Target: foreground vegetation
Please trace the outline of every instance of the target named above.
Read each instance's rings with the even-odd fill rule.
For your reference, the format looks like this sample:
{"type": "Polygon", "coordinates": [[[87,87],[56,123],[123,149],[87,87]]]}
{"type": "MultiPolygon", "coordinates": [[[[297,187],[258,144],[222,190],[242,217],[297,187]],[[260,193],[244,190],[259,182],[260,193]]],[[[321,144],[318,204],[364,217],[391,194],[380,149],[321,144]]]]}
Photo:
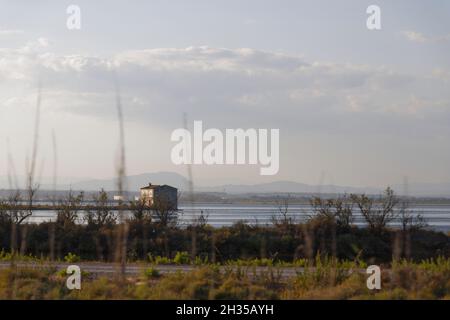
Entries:
{"type": "Polygon", "coordinates": [[[358,265],[353,262],[339,262],[335,260],[317,258],[313,261],[307,262],[298,274],[289,278],[282,277],[279,267],[268,267],[262,272],[257,272],[251,267],[236,267],[222,268],[212,265],[199,267],[188,273],[179,272],[162,276],[156,267],[143,270],[141,275],[124,279],[101,277],[97,278],[90,275],[83,275],[81,290],[68,290],[65,285],[66,277],[65,273],[52,268],[40,269],[14,269],[0,270],[0,299],[450,299],[450,260],[441,258],[414,263],[400,261],[393,264],[390,269],[385,269],[382,274],[382,290],[368,290],[366,284],[367,274],[359,272],[358,265]]]}
{"type": "Polygon", "coordinates": [[[16,205],[21,202],[20,194],[14,194],[6,201],[0,201],[0,250],[13,256],[31,256],[51,260],[62,260],[69,255],[74,255],[80,260],[117,261],[118,252],[123,248],[124,261],[150,261],[158,256],[160,261],[176,259],[177,253],[184,252],[189,263],[204,261],[223,264],[230,260],[266,259],[280,263],[291,263],[300,259],[314,259],[317,255],[328,256],[338,259],[352,261],[356,259],[372,264],[404,259],[417,262],[426,259],[434,259],[441,256],[446,258],[450,257],[450,236],[443,233],[428,230],[421,216],[413,216],[389,188],[380,198],[370,198],[364,195],[352,195],[334,199],[312,198],[311,203],[314,213],[306,222],[296,222],[288,212],[288,199],[282,200],[274,210],[272,224],[261,225],[239,222],[229,227],[214,228],[208,225],[207,216],[201,216],[189,226],[178,226],[176,210],[162,204],[153,208],[146,207],[138,201],[125,205],[132,215],[124,220],[120,212],[109,208],[107,194],[103,191],[96,195],[86,214],[81,217],[79,209],[85,195],[69,193],[66,198],[58,200],[56,221],[37,224],[25,223],[32,211],[16,205]],[[355,227],[355,209],[362,214],[366,227],[355,227]],[[389,225],[393,220],[401,222],[399,228],[393,228],[389,225]]]}
{"type": "Polygon", "coordinates": [[[312,198],[311,203],[314,213],[306,222],[295,221],[288,213],[288,199],[282,200],[274,210],[272,223],[265,226],[240,222],[229,227],[213,228],[208,224],[207,217],[202,215],[189,226],[179,226],[175,210],[164,205],[154,208],[148,208],[138,201],[125,205],[132,215],[124,219],[122,212],[110,209],[105,191],[98,193],[84,216],[80,217],[79,207],[83,200],[83,194],[68,196],[58,202],[56,221],[37,224],[26,223],[26,218],[32,214],[32,200],[28,208],[22,204],[18,195],[0,203],[0,261],[3,265],[0,271],[0,299],[450,299],[450,235],[428,230],[421,216],[413,216],[388,187],[383,197],[371,198],[364,195],[352,195],[334,199],[312,198]],[[82,290],[69,291],[64,284],[67,278],[65,271],[50,267],[53,260],[73,264],[82,261],[116,262],[122,267],[115,277],[108,278],[83,273],[82,290]],[[382,272],[382,290],[368,290],[366,284],[367,276],[364,271],[369,264],[381,264],[382,272]],[[193,271],[168,274],[160,272],[159,267],[169,264],[195,266],[193,271]],[[142,267],[141,276],[129,276],[124,273],[125,263],[140,262],[142,267]],[[355,207],[361,214],[365,223],[364,229],[355,225],[355,207]],[[17,261],[32,262],[38,268],[28,269],[17,261]],[[282,274],[287,267],[298,272],[287,275],[282,274]],[[390,224],[393,220],[401,222],[397,228],[392,228],[390,224]]]}

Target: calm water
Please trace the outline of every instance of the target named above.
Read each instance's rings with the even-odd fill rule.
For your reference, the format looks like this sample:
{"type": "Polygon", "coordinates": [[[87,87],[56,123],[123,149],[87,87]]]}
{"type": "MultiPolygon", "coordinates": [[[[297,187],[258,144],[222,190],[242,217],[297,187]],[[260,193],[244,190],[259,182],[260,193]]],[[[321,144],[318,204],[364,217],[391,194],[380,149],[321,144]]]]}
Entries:
{"type": "MultiPolygon", "coordinates": [[[[179,224],[184,225],[189,224],[203,213],[209,224],[216,227],[227,226],[239,221],[245,221],[250,224],[267,224],[271,222],[272,217],[278,213],[277,207],[273,205],[211,204],[204,204],[198,203],[194,206],[186,205],[180,206],[179,220],[179,224]]],[[[431,228],[444,231],[450,231],[450,205],[417,205],[408,209],[415,215],[421,214],[431,228]]],[[[313,214],[310,205],[290,205],[288,211],[293,220],[300,222],[304,221],[313,214]]],[[[38,223],[55,219],[55,211],[35,211],[29,221],[38,223]]],[[[356,225],[364,225],[362,217],[356,211],[355,222],[356,225]]],[[[399,224],[397,220],[393,225],[399,224]]],[[[80,217],[85,213],[80,212],[80,217]]]]}

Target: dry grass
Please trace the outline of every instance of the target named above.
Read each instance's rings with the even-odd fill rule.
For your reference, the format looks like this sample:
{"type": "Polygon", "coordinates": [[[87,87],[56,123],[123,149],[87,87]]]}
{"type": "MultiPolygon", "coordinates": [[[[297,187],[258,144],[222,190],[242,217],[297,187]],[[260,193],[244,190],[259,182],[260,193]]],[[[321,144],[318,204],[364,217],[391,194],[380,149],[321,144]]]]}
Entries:
{"type": "Polygon", "coordinates": [[[255,275],[250,268],[238,267],[221,269],[217,266],[204,266],[188,273],[177,273],[159,276],[156,266],[152,273],[158,277],[149,276],[144,270],[141,276],[124,279],[97,278],[87,275],[83,276],[81,290],[68,291],[65,286],[65,275],[52,269],[42,270],[14,269],[0,270],[0,299],[174,299],[235,299],[239,300],[256,299],[450,299],[450,258],[424,261],[416,264],[404,261],[393,263],[391,269],[385,269],[382,274],[382,290],[368,290],[366,286],[366,274],[356,271],[354,262],[314,261],[314,268],[307,268],[296,276],[288,279],[280,277],[275,267],[269,267],[268,271],[255,275]]]}

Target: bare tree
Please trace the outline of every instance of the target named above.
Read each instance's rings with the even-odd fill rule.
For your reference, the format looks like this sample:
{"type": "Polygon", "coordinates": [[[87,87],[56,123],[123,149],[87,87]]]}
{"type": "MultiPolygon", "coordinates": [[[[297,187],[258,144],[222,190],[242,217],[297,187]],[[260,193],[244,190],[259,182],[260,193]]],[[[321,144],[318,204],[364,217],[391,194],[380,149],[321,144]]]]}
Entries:
{"type": "Polygon", "coordinates": [[[3,215],[5,220],[12,224],[16,226],[16,227],[22,224],[29,216],[29,210],[24,209],[22,196],[19,190],[16,190],[8,196],[7,201],[3,201],[3,211],[2,215],[3,215]]]}
{"type": "Polygon", "coordinates": [[[203,228],[207,225],[208,225],[209,216],[210,214],[208,210],[200,210],[200,214],[193,219],[192,224],[194,227],[203,228]]]}
{"type": "Polygon", "coordinates": [[[362,195],[358,195],[352,194],[351,198],[358,207],[361,213],[368,225],[369,229],[375,232],[381,232],[387,225],[389,223],[396,219],[398,215],[393,208],[398,204],[398,200],[392,189],[389,186],[385,191],[383,195],[378,200],[376,199],[370,198],[364,194],[362,195]]]}
{"type": "Polygon", "coordinates": [[[345,196],[335,199],[324,199],[317,197],[312,198],[310,202],[314,213],[316,217],[322,217],[326,219],[330,220],[336,223],[338,227],[343,228],[348,228],[352,225],[354,220],[353,213],[353,204],[347,196],[345,196]]]}
{"type": "Polygon", "coordinates": [[[292,225],[294,221],[292,217],[289,213],[289,208],[290,196],[289,194],[285,197],[278,197],[276,200],[276,210],[274,214],[271,218],[272,222],[273,225],[278,226],[284,226],[284,227],[292,225]]]}
{"type": "Polygon", "coordinates": [[[399,217],[401,224],[402,230],[403,232],[422,229],[426,227],[428,225],[424,217],[420,214],[414,214],[412,210],[409,209],[409,203],[406,199],[402,201],[401,200],[399,211],[399,217]]]}
{"type": "Polygon", "coordinates": [[[129,206],[129,208],[132,214],[133,219],[140,222],[147,221],[149,222],[152,221],[152,211],[148,205],[146,203],[145,199],[137,199],[139,200],[130,201],[129,206]]]}
{"type": "Polygon", "coordinates": [[[161,196],[153,200],[153,204],[151,207],[153,210],[156,219],[159,224],[164,227],[172,227],[176,225],[178,221],[178,211],[173,201],[167,197],[161,196]]]}
{"type": "Polygon", "coordinates": [[[68,224],[75,224],[78,219],[78,212],[84,199],[84,194],[85,193],[81,192],[77,195],[75,195],[71,189],[65,198],[59,200],[58,208],[57,213],[57,222],[65,225],[68,224]]]}
{"type": "Polygon", "coordinates": [[[93,208],[88,208],[85,218],[86,222],[90,225],[94,225],[95,226],[100,227],[108,225],[112,225],[116,223],[117,219],[116,215],[112,209],[109,205],[108,194],[102,189],[98,194],[93,196],[94,203],[93,208]]]}

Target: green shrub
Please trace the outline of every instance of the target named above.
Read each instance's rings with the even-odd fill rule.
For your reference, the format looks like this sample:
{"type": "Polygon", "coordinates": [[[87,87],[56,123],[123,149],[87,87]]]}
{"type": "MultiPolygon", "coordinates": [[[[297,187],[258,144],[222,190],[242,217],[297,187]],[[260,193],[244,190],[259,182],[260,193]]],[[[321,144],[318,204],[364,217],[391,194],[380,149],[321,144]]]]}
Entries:
{"type": "Polygon", "coordinates": [[[174,261],[174,263],[179,265],[184,264],[190,264],[191,261],[190,260],[189,254],[186,252],[177,252],[173,261],[174,261]]]}
{"type": "Polygon", "coordinates": [[[144,270],[144,276],[149,279],[159,278],[161,276],[160,272],[156,269],[152,267],[151,267],[144,270]]]}
{"type": "Polygon", "coordinates": [[[155,257],[150,253],[146,256],[148,256],[148,259],[151,264],[160,265],[168,265],[173,264],[173,262],[170,258],[163,256],[155,256],[155,257]]]}
{"type": "Polygon", "coordinates": [[[45,259],[41,257],[41,258],[36,257],[31,254],[25,255],[21,255],[18,253],[16,253],[13,257],[13,254],[11,252],[5,251],[3,248],[0,252],[0,261],[10,261],[14,258],[16,261],[31,262],[40,262],[44,260],[45,259]]]}
{"type": "Polygon", "coordinates": [[[13,255],[9,252],[6,252],[3,248],[0,252],[0,261],[10,261],[12,256],[13,255]]]}
{"type": "Polygon", "coordinates": [[[70,252],[64,257],[64,261],[68,263],[75,263],[80,261],[80,257],[75,254],[73,254],[70,252]]]}
{"type": "Polygon", "coordinates": [[[169,258],[165,257],[157,256],[155,259],[154,263],[157,265],[165,265],[172,264],[172,260],[169,258]]]}
{"type": "Polygon", "coordinates": [[[197,266],[207,265],[209,264],[208,260],[208,257],[207,256],[203,259],[200,257],[196,256],[193,262],[193,264],[197,266]]]}
{"type": "MultiPolygon", "coordinates": [[[[68,274],[66,269],[62,269],[56,272],[56,274],[57,276],[62,277],[66,277],[70,274],[68,274]]],[[[90,274],[89,272],[81,270],[81,276],[84,277],[89,276],[90,274]]]]}

